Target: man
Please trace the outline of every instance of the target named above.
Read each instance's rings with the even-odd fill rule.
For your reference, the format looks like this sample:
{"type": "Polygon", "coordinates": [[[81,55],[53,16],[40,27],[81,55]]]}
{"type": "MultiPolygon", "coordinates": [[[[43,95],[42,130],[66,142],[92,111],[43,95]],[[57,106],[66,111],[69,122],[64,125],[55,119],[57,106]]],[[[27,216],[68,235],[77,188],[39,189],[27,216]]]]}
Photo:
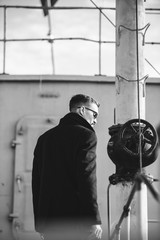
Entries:
{"type": "Polygon", "coordinates": [[[69,104],[70,112],[62,118],[57,126],[51,129],[39,137],[34,153],[32,177],[33,206],[35,222],[35,230],[45,235],[44,239],[61,240],[74,240],[85,239],[88,237],[91,239],[101,238],[102,233],[100,216],[98,208],[97,199],[96,172],[96,150],[97,140],[95,132],[93,128],[97,121],[99,104],[92,98],[83,94],[79,94],[72,97],[69,104]]]}

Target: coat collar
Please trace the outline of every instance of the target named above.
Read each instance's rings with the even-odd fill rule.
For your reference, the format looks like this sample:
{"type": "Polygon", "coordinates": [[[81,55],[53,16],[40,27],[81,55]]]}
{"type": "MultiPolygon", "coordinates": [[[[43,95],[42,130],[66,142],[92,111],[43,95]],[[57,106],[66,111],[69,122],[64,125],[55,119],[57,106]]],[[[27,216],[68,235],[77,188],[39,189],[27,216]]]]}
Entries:
{"type": "Polygon", "coordinates": [[[94,131],[93,127],[82,117],[77,113],[75,113],[71,112],[67,114],[62,118],[60,120],[60,124],[65,125],[81,125],[93,131],[94,131]]]}

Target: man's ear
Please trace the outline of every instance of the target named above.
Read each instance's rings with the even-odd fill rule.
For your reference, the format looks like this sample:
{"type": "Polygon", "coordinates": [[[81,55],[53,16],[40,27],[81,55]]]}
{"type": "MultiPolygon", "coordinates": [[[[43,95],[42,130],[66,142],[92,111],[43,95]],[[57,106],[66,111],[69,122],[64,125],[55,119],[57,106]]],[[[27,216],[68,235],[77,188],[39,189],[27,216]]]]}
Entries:
{"type": "Polygon", "coordinates": [[[84,106],[81,106],[80,111],[79,112],[82,117],[84,114],[84,106]]]}

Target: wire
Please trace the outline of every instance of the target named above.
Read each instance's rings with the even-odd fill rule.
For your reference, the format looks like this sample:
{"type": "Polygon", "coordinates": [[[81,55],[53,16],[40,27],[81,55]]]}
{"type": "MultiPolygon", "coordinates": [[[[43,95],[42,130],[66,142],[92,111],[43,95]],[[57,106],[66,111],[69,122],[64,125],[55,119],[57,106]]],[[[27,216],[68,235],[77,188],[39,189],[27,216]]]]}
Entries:
{"type": "Polygon", "coordinates": [[[141,174],[142,172],[142,154],[141,137],[141,128],[140,109],[141,111],[140,106],[140,93],[139,76],[139,49],[138,32],[138,3],[137,1],[139,0],[136,0],[136,48],[137,64],[137,96],[138,112],[139,128],[139,164],[141,174]]]}
{"type": "Polygon", "coordinates": [[[100,9],[92,0],[90,0],[92,3],[96,8],[97,9],[101,12],[104,17],[115,27],[117,26],[106,16],[106,13],[105,15],[103,11],[102,13],[101,7],[100,9]]]}
{"type": "Polygon", "coordinates": [[[156,71],[159,76],[160,74],[160,72],[148,61],[145,57],[145,61],[156,71]]]}

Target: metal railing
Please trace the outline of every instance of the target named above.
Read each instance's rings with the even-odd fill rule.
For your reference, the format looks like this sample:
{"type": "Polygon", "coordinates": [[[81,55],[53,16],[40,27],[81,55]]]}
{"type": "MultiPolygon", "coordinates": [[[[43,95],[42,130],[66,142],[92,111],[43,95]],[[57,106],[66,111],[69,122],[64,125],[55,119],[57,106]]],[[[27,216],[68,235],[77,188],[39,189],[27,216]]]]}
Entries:
{"type": "MultiPolygon", "coordinates": [[[[98,74],[96,75],[102,75],[102,44],[115,44],[115,40],[111,41],[102,41],[102,14],[112,26],[115,27],[114,23],[107,16],[104,12],[104,10],[108,10],[115,11],[115,8],[109,7],[98,7],[93,1],[94,7],[48,7],[49,13],[53,10],[61,11],[62,10],[88,10],[97,11],[99,12],[98,35],[97,40],[89,38],[79,37],[58,37],[54,38],[52,35],[52,26],[50,18],[50,16],[48,13],[48,24],[49,32],[47,37],[41,38],[7,38],[6,31],[7,33],[7,10],[10,9],[29,9],[27,10],[34,9],[43,10],[43,7],[33,6],[26,6],[8,5],[4,5],[0,6],[0,8],[3,8],[3,13],[4,11],[3,18],[3,36],[0,40],[0,43],[1,41],[3,45],[2,68],[2,73],[0,73],[1,74],[6,74],[6,69],[7,59],[6,52],[7,46],[7,42],[27,42],[44,41],[48,42],[51,46],[51,54],[52,70],[53,74],[55,73],[54,64],[53,43],[57,41],[68,41],[72,40],[76,41],[78,40],[82,41],[86,41],[98,44],[98,74]]],[[[146,14],[158,14],[160,13],[160,9],[154,8],[150,8],[146,9],[146,14]]],[[[160,75],[159,71],[148,61],[150,60],[145,59],[146,62],[160,75]]],[[[146,44],[155,45],[160,45],[160,42],[145,42],[146,44]]]]}
{"type": "Polygon", "coordinates": [[[102,15],[103,15],[112,23],[108,17],[103,13],[103,10],[115,10],[115,8],[105,8],[85,7],[48,7],[48,10],[95,10],[99,12],[99,29],[98,40],[90,39],[92,38],[76,37],[67,37],[53,38],[52,33],[52,29],[50,17],[49,13],[48,15],[48,24],[49,32],[47,37],[41,38],[7,38],[6,34],[7,28],[7,13],[6,15],[7,10],[12,8],[25,9],[35,9],[43,10],[43,8],[42,7],[34,6],[29,6],[3,5],[4,6],[0,6],[0,8],[3,8],[4,14],[3,13],[4,18],[3,23],[4,24],[3,29],[3,37],[0,41],[1,42],[3,42],[3,73],[1,74],[6,74],[6,43],[9,42],[27,42],[32,41],[30,42],[41,41],[45,41],[51,44],[52,63],[53,69],[53,73],[54,75],[54,70],[53,49],[53,42],[58,41],[74,40],[74,41],[78,40],[85,41],[93,42],[97,44],[98,44],[99,51],[98,56],[98,66],[99,72],[98,70],[98,75],[102,75],[101,64],[102,60],[101,56],[102,48],[102,44],[106,43],[110,43],[114,44],[116,42],[114,41],[102,41],[102,15]]]}

